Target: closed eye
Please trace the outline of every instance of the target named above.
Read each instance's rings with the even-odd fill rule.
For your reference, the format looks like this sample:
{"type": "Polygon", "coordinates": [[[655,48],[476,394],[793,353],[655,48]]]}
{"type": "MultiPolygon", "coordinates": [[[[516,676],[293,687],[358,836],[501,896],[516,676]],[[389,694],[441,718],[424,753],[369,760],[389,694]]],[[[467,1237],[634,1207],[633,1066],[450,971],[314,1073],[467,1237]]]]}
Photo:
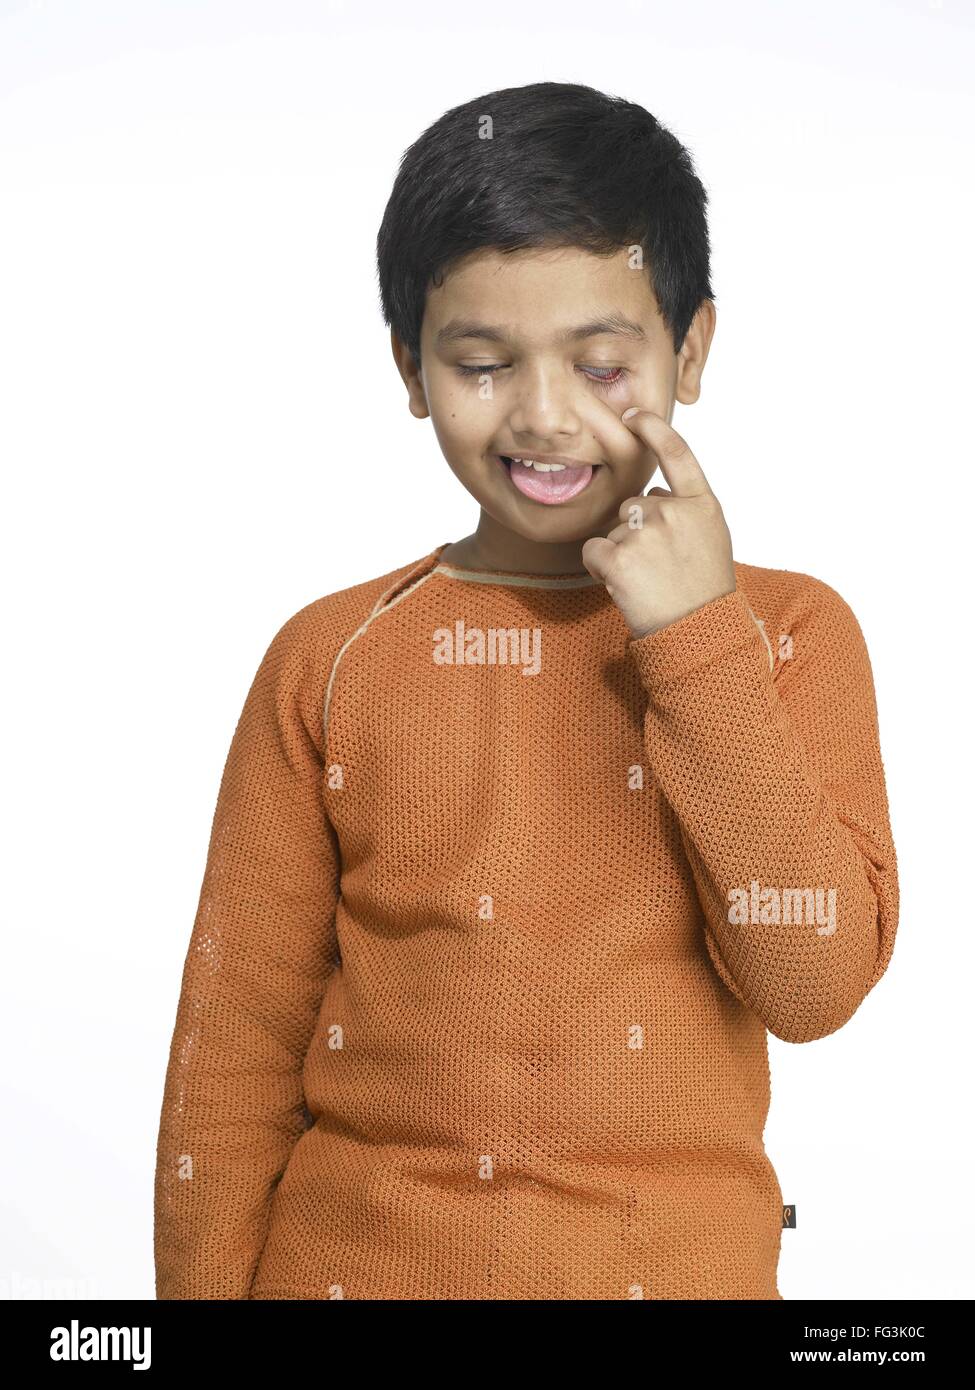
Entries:
{"type": "MultiPolygon", "coordinates": [[[[628,369],[620,367],[609,368],[589,367],[582,366],[577,368],[595,385],[601,389],[611,389],[620,385],[629,375],[628,369]]],[[[475,366],[457,364],[457,370],[463,377],[478,377],[482,375],[491,375],[505,369],[505,364],[486,364],[475,366]]]]}

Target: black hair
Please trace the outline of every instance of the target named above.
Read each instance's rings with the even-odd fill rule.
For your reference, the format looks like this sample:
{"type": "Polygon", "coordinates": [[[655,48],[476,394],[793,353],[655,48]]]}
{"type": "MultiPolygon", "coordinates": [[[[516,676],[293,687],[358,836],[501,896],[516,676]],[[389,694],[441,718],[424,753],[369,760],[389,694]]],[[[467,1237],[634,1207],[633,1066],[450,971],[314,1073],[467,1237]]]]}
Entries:
{"type": "Polygon", "coordinates": [[[439,283],[451,264],[469,252],[492,247],[503,251],[542,246],[575,246],[600,255],[638,244],[660,309],[678,353],[701,300],[715,298],[710,283],[707,195],[685,147],[642,106],[583,85],[545,82],[497,90],[446,111],[403,154],[377,238],[377,266],[383,317],[420,364],[420,334],[428,287],[439,283]]]}

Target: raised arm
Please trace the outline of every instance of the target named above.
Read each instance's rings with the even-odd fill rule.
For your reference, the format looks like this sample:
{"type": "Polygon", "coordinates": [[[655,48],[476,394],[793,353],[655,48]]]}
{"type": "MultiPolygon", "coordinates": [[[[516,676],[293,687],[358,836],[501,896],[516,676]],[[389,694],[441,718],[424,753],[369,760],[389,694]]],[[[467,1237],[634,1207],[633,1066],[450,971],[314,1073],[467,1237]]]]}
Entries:
{"type": "Polygon", "coordinates": [[[325,986],[336,960],[335,912],[338,894],[338,849],[322,799],[321,706],[314,659],[302,651],[300,612],[286,622],[270,643],[250,688],[227,756],[217,800],[198,909],[185,962],[163,1096],[156,1158],[154,1243],[157,1299],[245,1299],[266,1237],[273,1191],[304,1128],[301,1072],[325,986]]]}
{"type": "Polygon", "coordinates": [[[730,990],[762,1019],[771,1033],[789,1042],[819,1039],[845,1024],[884,972],[892,954],[898,914],[897,867],[889,820],[871,667],[860,628],[849,606],[827,585],[808,577],[779,654],[777,633],[768,634],[776,662],[771,671],[768,646],[740,587],[652,634],[629,643],[648,696],[644,738],[650,766],[678,820],[706,920],[706,944],[715,967],[730,990]]]}

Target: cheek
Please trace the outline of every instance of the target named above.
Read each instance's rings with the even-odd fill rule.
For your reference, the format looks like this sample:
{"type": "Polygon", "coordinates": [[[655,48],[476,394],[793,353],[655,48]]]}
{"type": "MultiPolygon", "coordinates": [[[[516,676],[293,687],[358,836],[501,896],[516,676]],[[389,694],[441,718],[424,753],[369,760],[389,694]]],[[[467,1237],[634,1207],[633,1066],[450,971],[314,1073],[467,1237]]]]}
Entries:
{"type": "Polygon", "coordinates": [[[617,417],[630,406],[638,406],[652,411],[666,418],[671,396],[670,384],[659,370],[632,372],[614,392],[604,394],[603,398],[614,411],[617,417]]]}
{"type": "MultiPolygon", "coordinates": [[[[430,394],[429,401],[438,438],[442,444],[463,445],[481,443],[495,432],[500,415],[499,406],[492,397],[482,397],[476,377],[470,385],[451,386],[430,394]]],[[[485,389],[490,391],[490,383],[485,389]]]]}
{"type": "Polygon", "coordinates": [[[631,375],[611,391],[590,391],[579,398],[580,421],[600,452],[624,471],[635,483],[641,471],[647,473],[652,463],[644,458],[645,446],[620,418],[623,412],[632,406],[648,409],[667,420],[670,403],[665,385],[656,377],[631,375]]]}

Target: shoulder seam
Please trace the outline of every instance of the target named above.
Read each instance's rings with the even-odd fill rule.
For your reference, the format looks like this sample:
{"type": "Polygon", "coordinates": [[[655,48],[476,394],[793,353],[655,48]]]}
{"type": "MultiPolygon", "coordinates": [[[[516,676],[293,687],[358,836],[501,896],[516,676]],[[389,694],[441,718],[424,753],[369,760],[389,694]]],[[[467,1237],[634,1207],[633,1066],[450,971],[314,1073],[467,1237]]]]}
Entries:
{"type": "Polygon", "coordinates": [[[386,602],[387,596],[396,589],[397,585],[403,582],[403,576],[385,589],[377,600],[368,616],[340,647],[333,661],[326,688],[323,709],[323,755],[327,760],[328,742],[328,721],[333,689],[340,660],[356,639],[363,635],[375,619],[395,606],[431,578],[434,572],[431,570],[421,576],[386,602]]]}
{"type": "Polygon", "coordinates": [[[765,629],[764,620],[757,618],[746,599],[746,607],[753,621],[756,625],[760,632],[768,652],[769,659],[770,671],[774,669],[775,662],[775,658],[772,646],[765,629]]]}

